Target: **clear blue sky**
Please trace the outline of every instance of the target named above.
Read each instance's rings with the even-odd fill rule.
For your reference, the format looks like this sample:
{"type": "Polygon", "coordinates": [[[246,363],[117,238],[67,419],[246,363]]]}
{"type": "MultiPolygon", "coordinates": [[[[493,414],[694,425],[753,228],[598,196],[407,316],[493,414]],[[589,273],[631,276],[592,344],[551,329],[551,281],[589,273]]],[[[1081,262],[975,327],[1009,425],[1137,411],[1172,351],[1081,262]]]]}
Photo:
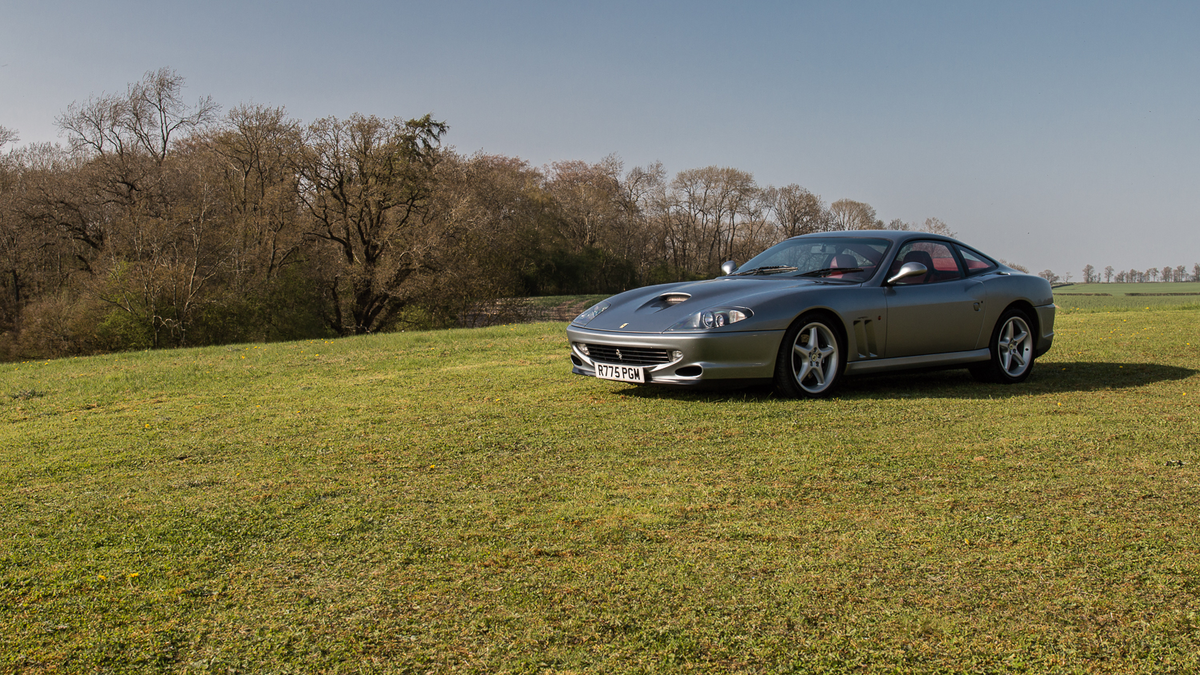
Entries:
{"type": "Polygon", "coordinates": [[[450,124],[449,143],[465,154],[481,151],[520,157],[535,165],[570,159],[594,161],[615,152],[629,168],[661,160],[669,173],[714,164],[752,172],[760,185],[801,184],[829,202],[845,197],[872,204],[882,220],[941,218],[965,240],[998,257],[1080,278],[1084,264],[1142,269],[1200,263],[1200,2],[724,2],[484,2],[449,0],[434,2],[191,2],[8,0],[0,11],[0,125],[19,131],[22,143],[58,140],[54,119],[73,101],[106,92],[118,92],[150,70],[168,66],[187,78],[187,96],[211,95],[226,109],[243,102],[282,106],[301,121],[359,113],[410,118],[429,113],[450,124]]]}

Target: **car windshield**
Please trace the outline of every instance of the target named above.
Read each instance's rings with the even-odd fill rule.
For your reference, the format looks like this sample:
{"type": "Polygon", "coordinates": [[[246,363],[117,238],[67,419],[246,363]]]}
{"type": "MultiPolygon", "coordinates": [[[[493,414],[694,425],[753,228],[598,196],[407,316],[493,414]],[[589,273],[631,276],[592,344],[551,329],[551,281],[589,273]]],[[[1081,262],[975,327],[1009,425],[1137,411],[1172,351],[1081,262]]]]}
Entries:
{"type": "Polygon", "coordinates": [[[886,239],[830,237],[806,237],[786,240],[756,256],[737,269],[735,275],[761,275],[804,276],[862,282],[872,278],[890,243],[886,239]]]}

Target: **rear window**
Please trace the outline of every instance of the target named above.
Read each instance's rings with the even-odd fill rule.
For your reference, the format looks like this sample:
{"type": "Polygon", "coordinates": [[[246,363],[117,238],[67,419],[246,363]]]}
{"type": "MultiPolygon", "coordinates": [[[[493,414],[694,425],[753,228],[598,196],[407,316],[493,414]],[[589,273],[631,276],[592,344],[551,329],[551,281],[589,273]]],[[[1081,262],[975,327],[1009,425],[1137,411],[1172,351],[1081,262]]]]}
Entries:
{"type": "Polygon", "coordinates": [[[984,272],[996,268],[997,264],[979,253],[963,247],[959,246],[958,251],[962,258],[968,275],[984,272]]]}

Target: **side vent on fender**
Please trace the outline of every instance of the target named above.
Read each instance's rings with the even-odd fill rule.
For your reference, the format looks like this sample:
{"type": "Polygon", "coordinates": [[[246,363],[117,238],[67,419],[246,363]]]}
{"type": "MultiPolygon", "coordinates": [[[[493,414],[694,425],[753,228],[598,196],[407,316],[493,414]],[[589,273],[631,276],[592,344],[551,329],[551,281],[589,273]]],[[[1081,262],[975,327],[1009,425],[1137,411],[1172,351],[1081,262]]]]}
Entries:
{"type": "Polygon", "coordinates": [[[875,358],[879,356],[875,330],[874,321],[866,317],[856,319],[853,325],[856,347],[859,358],[875,358]]]}

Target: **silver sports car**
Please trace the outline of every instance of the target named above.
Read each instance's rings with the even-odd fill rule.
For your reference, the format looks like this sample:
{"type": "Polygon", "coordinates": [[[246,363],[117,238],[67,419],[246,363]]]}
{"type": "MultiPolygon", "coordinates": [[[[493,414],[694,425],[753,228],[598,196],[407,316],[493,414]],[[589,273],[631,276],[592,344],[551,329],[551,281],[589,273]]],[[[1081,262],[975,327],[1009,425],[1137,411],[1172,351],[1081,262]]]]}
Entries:
{"type": "Polygon", "coordinates": [[[926,233],[902,231],[855,231],[811,234],[787,239],[738,267],[731,261],[722,266],[723,276],[709,280],[658,285],[627,291],[596,304],[573,320],[567,329],[574,374],[640,384],[676,384],[772,382],[786,396],[828,396],[845,375],[925,368],[967,367],[978,380],[1013,384],[1028,378],[1036,358],[1052,347],[1055,308],[1048,281],[1012,269],[954,239],[926,233]]]}

